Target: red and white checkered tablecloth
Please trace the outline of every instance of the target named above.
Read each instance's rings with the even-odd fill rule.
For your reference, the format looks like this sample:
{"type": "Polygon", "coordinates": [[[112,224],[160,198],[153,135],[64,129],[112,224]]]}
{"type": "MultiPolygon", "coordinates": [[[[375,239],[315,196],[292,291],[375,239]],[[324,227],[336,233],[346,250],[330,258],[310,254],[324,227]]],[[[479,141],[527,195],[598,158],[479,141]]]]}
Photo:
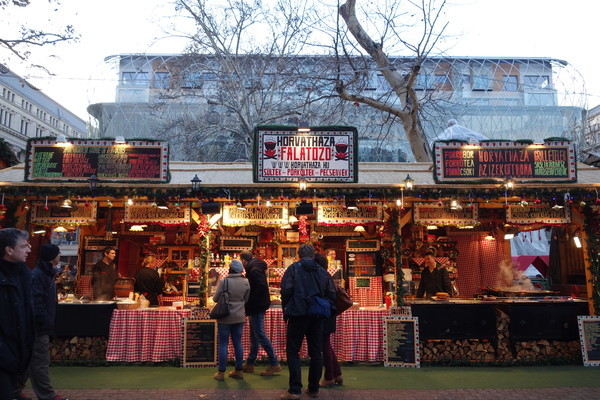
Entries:
{"type": "Polygon", "coordinates": [[[92,275],[80,275],[78,279],[77,286],[77,296],[80,297],[86,297],[90,299],[94,298],[93,297],[93,291],[92,287],[91,282],[92,275]]]}
{"type": "Polygon", "coordinates": [[[182,358],[182,319],[190,317],[191,311],[185,310],[137,309],[139,310],[114,310],[111,321],[108,345],[106,355],[107,361],[131,362],[159,362],[182,358]]]}
{"type": "MultiPolygon", "coordinates": [[[[379,310],[347,310],[337,318],[337,328],[336,333],[332,335],[332,345],[339,361],[351,361],[374,362],[383,361],[383,318],[390,313],[385,309],[379,310]]],[[[285,349],[286,339],[286,326],[283,320],[282,308],[272,308],[267,311],[265,318],[265,332],[270,339],[276,355],[282,360],[286,359],[285,349]]],[[[243,355],[247,356],[250,347],[249,324],[246,320],[242,341],[245,351],[243,355]]],[[[300,352],[300,358],[308,358],[306,343],[304,342],[300,352]]],[[[234,360],[234,350],[230,341],[229,346],[229,359],[234,360]]],[[[261,346],[258,355],[259,359],[268,357],[261,346]]]]}
{"type": "Polygon", "coordinates": [[[359,303],[361,307],[376,307],[381,305],[383,302],[382,276],[372,276],[370,277],[358,277],[358,279],[370,279],[370,287],[356,287],[356,281],[357,277],[349,277],[349,295],[355,303],[359,303]]]}

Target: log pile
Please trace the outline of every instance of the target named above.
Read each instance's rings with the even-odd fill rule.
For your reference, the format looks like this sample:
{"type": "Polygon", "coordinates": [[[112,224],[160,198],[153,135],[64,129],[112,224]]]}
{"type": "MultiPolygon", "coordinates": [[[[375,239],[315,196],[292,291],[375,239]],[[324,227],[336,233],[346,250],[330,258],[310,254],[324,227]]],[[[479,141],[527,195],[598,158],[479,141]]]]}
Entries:
{"type": "Polygon", "coordinates": [[[510,319],[508,315],[502,311],[497,309],[496,321],[496,325],[498,337],[497,348],[496,357],[497,355],[497,361],[508,361],[512,360],[513,356],[511,348],[510,337],[510,332],[509,327],[510,319]]]}
{"type": "Polygon", "coordinates": [[[496,361],[495,350],[490,341],[469,339],[462,340],[428,340],[420,343],[421,361],[426,362],[440,362],[457,361],[480,362],[490,363],[496,361]]]}
{"type": "Polygon", "coordinates": [[[50,356],[52,361],[99,360],[105,360],[107,347],[108,339],[104,337],[55,337],[50,343],[50,356]]]}
{"type": "Polygon", "coordinates": [[[543,340],[525,341],[517,341],[515,344],[515,356],[516,360],[525,361],[540,361],[556,359],[576,360],[581,358],[581,349],[579,341],[569,341],[543,340]]]}

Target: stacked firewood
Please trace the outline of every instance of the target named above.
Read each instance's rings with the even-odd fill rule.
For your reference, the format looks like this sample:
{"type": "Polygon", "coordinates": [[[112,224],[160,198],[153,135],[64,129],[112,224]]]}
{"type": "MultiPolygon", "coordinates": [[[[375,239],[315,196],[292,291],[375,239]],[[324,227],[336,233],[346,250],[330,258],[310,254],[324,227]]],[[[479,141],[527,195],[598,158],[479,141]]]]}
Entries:
{"type": "Polygon", "coordinates": [[[420,343],[421,361],[426,362],[466,361],[473,362],[492,362],[496,361],[495,350],[490,341],[466,339],[464,340],[428,340],[420,343]]]}
{"type": "Polygon", "coordinates": [[[497,361],[510,361],[513,357],[510,340],[510,332],[509,327],[510,319],[508,315],[501,310],[497,310],[496,321],[497,335],[498,333],[497,351],[496,353],[497,357],[497,361]]]}
{"type": "Polygon", "coordinates": [[[95,360],[105,360],[108,340],[104,337],[55,337],[50,343],[50,354],[52,362],[53,361],[95,360]]]}
{"type": "Polygon", "coordinates": [[[537,360],[536,361],[548,359],[561,358],[569,360],[576,360],[581,357],[581,349],[579,341],[569,341],[543,340],[525,341],[517,341],[515,344],[516,359],[519,360],[537,360]]]}

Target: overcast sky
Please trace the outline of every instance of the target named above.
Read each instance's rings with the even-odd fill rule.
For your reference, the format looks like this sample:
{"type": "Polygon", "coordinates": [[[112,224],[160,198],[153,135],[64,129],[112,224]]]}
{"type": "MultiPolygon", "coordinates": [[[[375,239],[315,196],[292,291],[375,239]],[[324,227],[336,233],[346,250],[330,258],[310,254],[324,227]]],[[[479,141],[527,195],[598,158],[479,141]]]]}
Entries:
{"type": "MultiPolygon", "coordinates": [[[[24,66],[11,64],[7,65],[64,106],[85,120],[89,119],[86,109],[89,104],[114,101],[116,84],[114,71],[110,71],[104,60],[106,56],[124,53],[177,53],[183,51],[185,43],[181,40],[166,37],[162,27],[172,22],[173,8],[168,0],[61,0],[60,16],[53,16],[52,23],[57,25],[71,23],[82,37],[79,43],[62,45],[52,50],[60,57],[48,59],[42,49],[35,49],[37,60],[47,65],[56,76],[48,77],[38,71],[29,70],[24,66]]],[[[588,93],[587,106],[591,108],[600,104],[600,55],[595,45],[598,41],[596,33],[599,24],[600,0],[572,0],[568,2],[553,0],[450,0],[447,8],[451,20],[448,33],[452,35],[445,45],[450,56],[489,57],[548,57],[567,61],[582,75],[588,93]]],[[[33,13],[30,7],[46,5],[38,0],[38,5],[27,7],[27,13],[4,16],[3,21],[37,20],[41,23],[48,19],[48,11],[33,13]]],[[[0,37],[11,22],[0,28],[0,37]]]]}

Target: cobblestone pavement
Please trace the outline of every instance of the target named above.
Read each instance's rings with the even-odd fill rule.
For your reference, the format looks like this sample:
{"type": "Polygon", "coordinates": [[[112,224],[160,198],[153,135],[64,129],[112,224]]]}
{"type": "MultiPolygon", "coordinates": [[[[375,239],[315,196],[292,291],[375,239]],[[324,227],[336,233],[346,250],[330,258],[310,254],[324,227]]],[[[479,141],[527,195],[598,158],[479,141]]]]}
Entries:
{"type": "MultiPolygon", "coordinates": [[[[529,400],[600,400],[600,387],[582,388],[562,388],[508,389],[458,389],[436,390],[348,390],[334,389],[321,391],[319,398],[325,400],[394,400],[398,399],[433,400],[498,400],[502,399],[529,400]]],[[[271,399],[278,400],[283,390],[255,390],[207,389],[163,389],[143,390],[121,389],[102,389],[86,390],[58,390],[59,394],[72,400],[193,400],[204,399],[208,400],[243,399],[271,399]]],[[[35,398],[30,390],[26,390],[25,394],[35,398]]],[[[302,399],[310,399],[305,394],[302,399]]]]}

